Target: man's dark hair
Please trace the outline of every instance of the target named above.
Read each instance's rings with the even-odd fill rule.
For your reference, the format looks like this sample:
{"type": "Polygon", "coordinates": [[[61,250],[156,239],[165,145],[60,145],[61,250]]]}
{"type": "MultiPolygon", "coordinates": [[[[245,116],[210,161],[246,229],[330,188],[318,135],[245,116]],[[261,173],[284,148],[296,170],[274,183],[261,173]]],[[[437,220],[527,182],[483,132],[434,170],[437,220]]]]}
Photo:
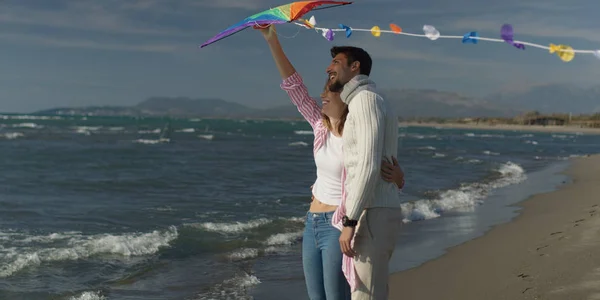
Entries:
{"type": "Polygon", "coordinates": [[[363,75],[369,76],[371,72],[372,64],[372,60],[370,56],[364,49],[356,47],[350,46],[335,46],[330,49],[331,57],[333,58],[342,52],[347,57],[348,65],[349,67],[353,62],[358,61],[360,64],[360,74],[363,75]]]}

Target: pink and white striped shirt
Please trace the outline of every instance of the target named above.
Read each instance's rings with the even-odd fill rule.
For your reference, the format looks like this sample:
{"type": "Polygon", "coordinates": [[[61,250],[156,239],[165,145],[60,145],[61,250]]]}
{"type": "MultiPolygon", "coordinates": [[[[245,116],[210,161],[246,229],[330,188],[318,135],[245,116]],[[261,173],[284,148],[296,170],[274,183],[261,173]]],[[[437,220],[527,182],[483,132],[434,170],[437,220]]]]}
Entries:
{"type": "MultiPolygon", "coordinates": [[[[324,144],[328,135],[328,129],[322,122],[321,108],[315,99],[310,96],[301,76],[296,72],[284,80],[280,86],[288,95],[293,103],[302,115],[309,123],[313,129],[314,137],[314,142],[313,153],[315,154],[324,144]]],[[[332,225],[341,231],[343,229],[342,218],[346,213],[345,205],[346,195],[344,186],[346,175],[345,169],[343,169],[341,182],[342,200],[340,204],[334,213],[332,220],[332,225]]],[[[350,286],[351,291],[355,291],[357,286],[356,278],[356,271],[354,267],[354,259],[344,254],[343,253],[342,266],[343,272],[350,286]]],[[[354,238],[350,244],[354,245],[354,238]]]]}

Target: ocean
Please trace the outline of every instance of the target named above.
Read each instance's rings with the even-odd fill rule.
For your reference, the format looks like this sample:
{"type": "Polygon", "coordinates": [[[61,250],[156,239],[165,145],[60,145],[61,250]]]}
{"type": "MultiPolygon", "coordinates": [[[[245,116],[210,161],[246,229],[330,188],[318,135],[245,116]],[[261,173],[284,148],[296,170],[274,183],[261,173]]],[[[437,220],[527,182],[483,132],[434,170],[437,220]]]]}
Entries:
{"type": "MultiPolygon", "coordinates": [[[[316,177],[312,154],[312,130],[306,122],[299,121],[187,119],[75,116],[44,116],[6,114],[0,116],[0,299],[146,299],[216,299],[306,299],[300,249],[303,221],[310,202],[310,187],[316,177]]],[[[552,189],[569,179],[557,174],[567,165],[569,158],[600,152],[600,137],[595,135],[400,127],[398,159],[406,173],[406,186],[402,194],[404,223],[392,262],[393,272],[410,268],[443,254],[445,249],[481,235],[492,226],[508,221],[519,212],[513,205],[532,194],[552,189]]]]}

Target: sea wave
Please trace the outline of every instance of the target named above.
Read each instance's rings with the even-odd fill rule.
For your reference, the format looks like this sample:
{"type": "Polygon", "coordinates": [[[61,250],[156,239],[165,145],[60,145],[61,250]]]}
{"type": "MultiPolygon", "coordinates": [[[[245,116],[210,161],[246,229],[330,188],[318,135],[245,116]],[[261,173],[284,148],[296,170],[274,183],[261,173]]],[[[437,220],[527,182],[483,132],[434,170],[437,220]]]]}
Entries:
{"type": "Polygon", "coordinates": [[[489,193],[491,191],[495,189],[524,181],[527,177],[523,168],[519,165],[509,161],[501,165],[496,171],[500,175],[497,179],[484,183],[478,182],[464,185],[457,189],[449,190],[443,192],[435,199],[424,199],[412,202],[404,203],[402,207],[404,222],[409,222],[430,219],[440,217],[443,212],[454,209],[465,208],[472,207],[482,202],[489,193]]]}
{"type": "Polygon", "coordinates": [[[29,267],[39,266],[45,263],[61,261],[71,261],[89,258],[93,256],[107,254],[123,256],[140,256],[156,254],[162,247],[166,247],[179,236],[176,226],[172,226],[165,230],[157,230],[147,233],[128,233],[120,235],[104,234],[87,236],[77,232],[54,233],[41,236],[32,236],[16,232],[0,232],[0,237],[7,242],[0,249],[0,277],[8,277],[19,271],[29,267]]]}

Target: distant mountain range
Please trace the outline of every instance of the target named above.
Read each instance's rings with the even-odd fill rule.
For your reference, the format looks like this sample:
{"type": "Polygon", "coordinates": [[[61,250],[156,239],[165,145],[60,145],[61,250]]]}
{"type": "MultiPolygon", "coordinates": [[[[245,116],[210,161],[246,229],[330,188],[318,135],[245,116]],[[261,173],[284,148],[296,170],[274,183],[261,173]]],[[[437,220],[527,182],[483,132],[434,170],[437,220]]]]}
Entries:
{"type": "MultiPolygon", "coordinates": [[[[382,95],[392,102],[401,118],[424,118],[433,117],[448,118],[471,117],[508,117],[529,111],[538,111],[542,113],[592,113],[600,111],[600,86],[592,88],[580,88],[575,86],[551,84],[535,86],[513,91],[496,93],[480,99],[468,97],[456,93],[433,90],[413,89],[385,89],[381,90],[382,95]]],[[[301,117],[296,108],[290,103],[286,105],[265,109],[252,108],[241,104],[220,99],[195,99],[184,97],[152,97],[134,106],[100,106],[55,108],[36,112],[36,114],[65,115],[137,116],[157,116],[223,118],[280,118],[285,119],[301,117]]]]}

